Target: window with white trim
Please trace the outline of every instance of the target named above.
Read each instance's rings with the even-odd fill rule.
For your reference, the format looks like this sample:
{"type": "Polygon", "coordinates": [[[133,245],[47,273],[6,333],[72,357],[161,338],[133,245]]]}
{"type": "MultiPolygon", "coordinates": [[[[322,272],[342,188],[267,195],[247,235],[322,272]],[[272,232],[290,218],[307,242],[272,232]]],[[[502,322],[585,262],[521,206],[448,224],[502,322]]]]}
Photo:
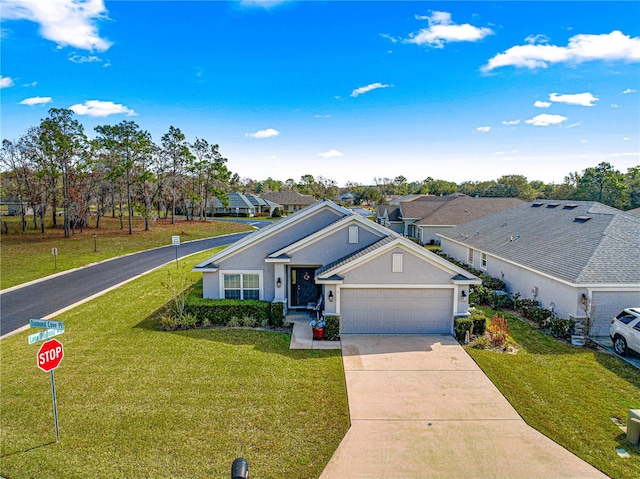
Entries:
{"type": "Polygon", "coordinates": [[[487,255],[486,253],[482,253],[481,258],[481,266],[483,269],[487,269],[487,255]]]}
{"type": "Polygon", "coordinates": [[[348,240],[349,244],[357,244],[358,242],[358,226],[349,226],[348,231],[348,235],[349,239],[348,240]]]}
{"type": "Polygon", "coordinates": [[[473,265],[474,261],[474,250],[471,248],[469,248],[468,251],[468,264],[469,264],[473,265]]]}
{"type": "Polygon", "coordinates": [[[252,299],[258,300],[260,297],[260,275],[257,273],[223,273],[223,278],[224,299],[241,299],[243,300],[252,299]]]}
{"type": "Polygon", "coordinates": [[[395,273],[402,273],[403,271],[403,254],[399,253],[397,253],[392,255],[392,272],[395,273]]]}

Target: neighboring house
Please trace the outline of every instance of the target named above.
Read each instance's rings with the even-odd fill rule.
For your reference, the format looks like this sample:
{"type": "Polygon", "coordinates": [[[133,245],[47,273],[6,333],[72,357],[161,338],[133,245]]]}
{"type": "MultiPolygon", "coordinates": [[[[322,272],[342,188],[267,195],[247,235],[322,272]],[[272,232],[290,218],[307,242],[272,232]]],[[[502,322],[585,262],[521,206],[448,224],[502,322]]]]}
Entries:
{"type": "Polygon", "coordinates": [[[377,222],[390,228],[400,234],[417,238],[421,244],[435,244],[439,243],[438,233],[454,226],[520,205],[524,202],[517,198],[477,198],[459,194],[442,196],[417,195],[410,199],[401,201],[398,206],[388,205],[382,205],[377,207],[377,222]]]}
{"type": "Polygon", "coordinates": [[[235,216],[254,217],[258,209],[247,196],[239,193],[228,193],[229,206],[223,205],[221,201],[216,197],[210,199],[207,206],[207,211],[219,216],[224,215],[235,216]]]}
{"type": "Polygon", "coordinates": [[[479,279],[460,268],[389,230],[328,200],[321,200],[298,212],[255,232],[193,268],[203,274],[204,298],[256,299],[284,303],[287,309],[307,309],[321,303],[324,316],[340,316],[340,333],[393,334],[411,334],[420,333],[453,334],[453,321],[455,317],[468,315],[469,285],[480,284],[479,279]]]}
{"type": "Polygon", "coordinates": [[[296,192],[271,192],[262,194],[260,196],[263,200],[267,200],[281,205],[285,212],[290,213],[297,211],[315,202],[317,200],[311,195],[303,195],[296,192]]]}
{"type": "Polygon", "coordinates": [[[509,291],[521,294],[522,299],[536,299],[544,307],[552,310],[559,318],[584,318],[588,309],[593,321],[590,335],[607,336],[611,319],[624,308],[640,305],[640,217],[594,202],[545,200],[529,202],[517,207],[457,226],[440,233],[442,250],[448,256],[468,264],[506,282],[509,291]]]}
{"type": "Polygon", "coordinates": [[[255,206],[257,213],[265,213],[271,215],[276,208],[280,208],[281,211],[283,206],[279,204],[272,201],[266,200],[255,195],[248,194],[244,196],[249,200],[251,204],[255,206]]]}
{"type": "Polygon", "coordinates": [[[439,243],[438,233],[457,225],[461,224],[521,205],[525,202],[518,198],[489,198],[485,197],[479,198],[462,195],[439,197],[430,196],[421,198],[411,202],[401,204],[402,218],[405,222],[406,235],[418,238],[420,244],[435,244],[439,243]],[[406,220],[412,221],[408,225],[406,220]],[[416,217],[420,219],[411,220],[416,217]]]}

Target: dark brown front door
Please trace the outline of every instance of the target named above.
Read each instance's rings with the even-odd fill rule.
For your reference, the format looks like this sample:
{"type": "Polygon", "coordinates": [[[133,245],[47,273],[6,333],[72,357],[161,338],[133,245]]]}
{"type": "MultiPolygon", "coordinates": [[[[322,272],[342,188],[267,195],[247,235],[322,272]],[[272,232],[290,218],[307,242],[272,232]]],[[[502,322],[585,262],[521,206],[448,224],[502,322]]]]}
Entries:
{"type": "Polygon", "coordinates": [[[306,307],[309,303],[317,301],[321,294],[321,286],[315,284],[314,279],[315,268],[290,268],[291,306],[294,307],[306,307]]]}

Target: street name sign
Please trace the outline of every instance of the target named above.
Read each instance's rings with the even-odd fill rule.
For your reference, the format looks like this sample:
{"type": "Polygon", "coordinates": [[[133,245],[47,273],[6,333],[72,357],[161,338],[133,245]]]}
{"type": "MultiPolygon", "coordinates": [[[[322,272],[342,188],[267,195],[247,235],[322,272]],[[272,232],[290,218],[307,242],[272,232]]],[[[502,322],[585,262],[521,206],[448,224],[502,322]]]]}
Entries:
{"type": "Polygon", "coordinates": [[[43,340],[45,340],[64,333],[64,329],[47,329],[47,330],[36,333],[28,336],[28,344],[33,344],[43,340]]]}
{"type": "Polygon", "coordinates": [[[59,330],[64,330],[64,323],[61,321],[55,321],[40,319],[30,319],[30,327],[33,328],[54,329],[59,330]]]}

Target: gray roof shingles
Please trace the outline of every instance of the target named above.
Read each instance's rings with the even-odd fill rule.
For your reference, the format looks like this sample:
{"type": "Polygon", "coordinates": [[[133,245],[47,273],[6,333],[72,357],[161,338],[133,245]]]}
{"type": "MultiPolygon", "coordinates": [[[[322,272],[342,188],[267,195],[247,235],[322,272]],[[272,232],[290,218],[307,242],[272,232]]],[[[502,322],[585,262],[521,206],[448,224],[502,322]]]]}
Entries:
{"type": "Polygon", "coordinates": [[[640,284],[640,218],[613,208],[594,202],[566,201],[535,201],[457,226],[440,234],[444,238],[448,238],[492,255],[558,278],[577,284],[640,284]],[[587,221],[576,221],[576,217],[588,217],[587,221]]]}

